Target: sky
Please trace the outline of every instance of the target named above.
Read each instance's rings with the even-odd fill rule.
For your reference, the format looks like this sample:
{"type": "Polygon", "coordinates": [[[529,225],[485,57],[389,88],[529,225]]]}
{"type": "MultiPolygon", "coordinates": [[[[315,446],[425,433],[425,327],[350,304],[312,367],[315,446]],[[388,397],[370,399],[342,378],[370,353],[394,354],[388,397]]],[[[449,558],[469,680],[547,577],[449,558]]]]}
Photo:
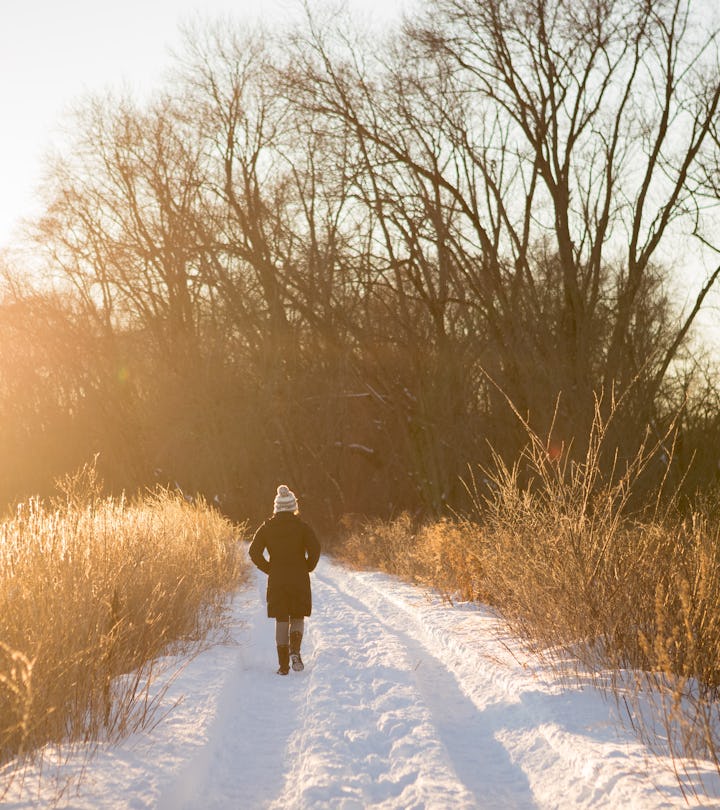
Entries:
{"type": "MultiPolygon", "coordinates": [[[[210,18],[227,15],[273,23],[301,13],[301,0],[0,0],[0,247],[11,243],[21,219],[38,211],[37,189],[49,148],[61,145],[63,120],[71,106],[90,93],[121,87],[143,94],[162,84],[163,73],[171,66],[170,48],[179,43],[179,24],[197,14],[210,18]]],[[[351,10],[370,16],[378,25],[398,19],[404,0],[345,0],[351,10]]],[[[308,0],[311,8],[318,0],[308,0]]]]}
{"type": "MultiPolygon", "coordinates": [[[[180,44],[179,26],[195,16],[211,18],[226,15],[272,23],[285,22],[293,15],[302,16],[302,0],[0,0],[0,251],[19,239],[21,221],[41,212],[37,191],[50,148],[62,146],[62,128],[71,107],[89,94],[110,89],[128,89],[141,96],[162,85],[164,72],[171,67],[171,48],[180,44]]],[[[327,1],[335,5],[343,2],[354,12],[382,26],[397,21],[403,9],[414,7],[418,0],[306,0],[314,11],[327,1]]],[[[717,295],[713,296],[712,310],[703,311],[701,320],[712,324],[719,336],[717,295]]],[[[697,282],[692,285],[692,296],[710,269],[700,262],[697,282]]],[[[696,0],[712,9],[716,0],[696,0]]]]}

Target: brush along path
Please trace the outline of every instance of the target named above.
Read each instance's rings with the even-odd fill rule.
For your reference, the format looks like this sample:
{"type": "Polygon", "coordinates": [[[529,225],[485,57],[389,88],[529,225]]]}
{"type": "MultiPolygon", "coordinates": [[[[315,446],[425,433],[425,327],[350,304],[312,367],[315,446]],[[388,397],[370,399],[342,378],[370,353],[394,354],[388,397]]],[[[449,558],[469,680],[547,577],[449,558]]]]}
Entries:
{"type": "Polygon", "coordinates": [[[257,574],[252,594],[238,597],[238,616],[246,623],[236,658],[219,693],[216,712],[200,752],[178,770],[178,777],[162,790],[158,808],[249,808],[496,808],[617,807],[652,808],[687,806],[667,764],[648,757],[646,750],[616,728],[611,709],[592,688],[563,690],[535,662],[523,655],[492,614],[473,607],[450,607],[422,591],[380,574],[350,571],[323,560],[313,578],[314,610],[303,644],[306,671],[284,677],[275,676],[273,626],[264,616],[264,576],[257,574]]]}

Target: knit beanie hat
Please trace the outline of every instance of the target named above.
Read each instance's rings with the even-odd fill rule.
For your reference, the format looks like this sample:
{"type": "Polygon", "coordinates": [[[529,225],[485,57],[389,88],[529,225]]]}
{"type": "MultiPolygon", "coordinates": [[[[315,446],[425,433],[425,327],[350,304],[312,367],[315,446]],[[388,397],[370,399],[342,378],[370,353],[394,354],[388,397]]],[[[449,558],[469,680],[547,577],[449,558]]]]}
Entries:
{"type": "Polygon", "coordinates": [[[274,500],[274,513],[282,512],[286,511],[294,513],[298,508],[297,500],[294,493],[284,484],[277,487],[277,494],[274,500]]]}

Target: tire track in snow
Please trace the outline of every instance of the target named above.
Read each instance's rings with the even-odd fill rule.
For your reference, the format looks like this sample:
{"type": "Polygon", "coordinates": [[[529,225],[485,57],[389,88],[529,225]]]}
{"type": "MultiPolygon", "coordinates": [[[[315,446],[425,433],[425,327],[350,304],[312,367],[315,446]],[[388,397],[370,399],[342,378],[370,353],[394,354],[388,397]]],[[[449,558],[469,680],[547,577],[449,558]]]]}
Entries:
{"type": "Polygon", "coordinates": [[[526,777],[512,762],[504,747],[497,742],[475,706],[459,689],[454,675],[415,638],[388,625],[360,594],[345,592],[341,583],[356,575],[325,562],[314,575],[314,614],[308,625],[308,687],[302,719],[290,745],[286,783],[273,808],[335,807],[428,808],[532,808],[536,805],[526,777]]]}
{"type": "MultiPolygon", "coordinates": [[[[150,696],[157,694],[162,718],[155,727],[140,731],[118,745],[100,742],[89,764],[85,748],[51,748],[14,783],[1,804],[19,810],[56,806],[73,810],[291,810],[306,808],[381,808],[385,810],[471,808],[502,810],[509,808],[636,810],[688,807],[672,772],[672,762],[654,758],[638,741],[614,725],[612,709],[593,688],[562,687],[549,669],[522,649],[492,612],[475,605],[448,607],[438,596],[379,573],[350,571],[323,559],[315,577],[316,611],[307,624],[306,671],[278,678],[272,623],[265,617],[265,576],[259,574],[234,597],[228,637],[236,643],[213,646],[190,661],[171,656],[158,661],[158,672],[173,674],[172,682],[150,684],[150,696]],[[60,798],[56,786],[81,777],[83,782],[60,798]],[[45,777],[57,765],[59,783],[45,777]]],[[[720,807],[720,780],[711,762],[697,772],[692,767],[682,779],[691,798],[695,787],[708,797],[690,799],[690,807],[720,807]]]]}
{"type": "MultiPolygon", "coordinates": [[[[484,609],[464,610],[442,608],[425,598],[421,589],[395,580],[389,588],[386,575],[369,572],[347,572],[333,565],[333,576],[341,590],[358,598],[388,626],[408,633],[421,652],[436,658],[456,680],[461,693],[474,705],[481,728],[507,750],[508,757],[528,774],[534,802],[521,806],[549,808],[587,808],[650,807],[656,810],[688,806],[674,776],[670,760],[655,759],[640,743],[622,733],[610,707],[591,686],[589,697],[581,687],[562,685],[532,659],[507,632],[501,622],[484,609]],[[505,637],[520,657],[519,661],[497,636],[505,637]]],[[[720,807],[715,798],[702,798],[701,774],[686,774],[685,786],[690,796],[698,787],[697,806],[720,807]]],[[[707,786],[714,794],[718,776],[708,767],[704,774],[707,786]]],[[[502,778],[503,768],[492,772],[491,779],[502,778]]],[[[505,804],[483,803],[479,806],[505,808],[505,804]]]]}
{"type": "MultiPolygon", "coordinates": [[[[458,782],[458,792],[467,791],[472,807],[513,809],[518,808],[535,808],[536,804],[525,775],[511,760],[505,748],[494,739],[492,727],[468,697],[461,690],[456,679],[443,660],[434,655],[420,640],[411,634],[412,623],[407,623],[404,629],[385,621],[377,606],[362,600],[363,588],[350,592],[344,588],[349,572],[338,578],[331,576],[324,570],[323,584],[334,592],[332,598],[344,600],[360,623],[365,625],[373,637],[388,636],[395,639],[411,674],[410,682],[416,693],[415,701],[428,711],[435,743],[441,746],[449,768],[458,782]]],[[[449,803],[449,798],[437,803],[437,807],[461,806],[449,803]]]]}
{"type": "Polygon", "coordinates": [[[600,700],[568,691],[522,666],[494,636],[501,623],[482,610],[451,609],[428,599],[421,590],[379,574],[349,571],[323,558],[314,576],[314,614],[307,622],[303,650],[307,670],[278,678],[272,622],[265,616],[265,575],[256,574],[255,587],[238,595],[234,615],[245,624],[236,655],[219,695],[213,722],[204,724],[205,744],[160,795],[159,810],[218,810],[224,808],[386,810],[554,808],[678,807],[684,804],[671,775],[660,773],[660,790],[648,775],[640,748],[618,738],[609,727],[607,706],[600,700]]]}

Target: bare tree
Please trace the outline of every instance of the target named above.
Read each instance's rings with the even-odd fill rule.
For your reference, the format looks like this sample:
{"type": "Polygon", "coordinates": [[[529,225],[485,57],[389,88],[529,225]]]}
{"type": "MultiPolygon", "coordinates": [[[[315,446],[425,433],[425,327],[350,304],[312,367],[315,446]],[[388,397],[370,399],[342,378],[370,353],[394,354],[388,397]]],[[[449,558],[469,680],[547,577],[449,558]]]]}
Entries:
{"type": "Polygon", "coordinates": [[[147,110],[141,110],[127,100],[93,99],[78,112],[78,139],[73,154],[55,164],[46,194],[49,199],[48,212],[39,225],[38,241],[52,252],[54,266],[61,269],[109,333],[115,325],[139,324],[154,335],[159,349],[167,356],[179,349],[187,351],[197,330],[200,310],[207,305],[208,289],[201,221],[205,166],[197,143],[178,108],[168,99],[161,99],[147,110]]]}
{"type": "Polygon", "coordinates": [[[364,506],[390,491],[401,494],[387,508],[419,504],[436,510],[457,499],[465,461],[484,457],[488,441],[512,456],[521,437],[490,376],[541,432],[554,426],[558,443],[584,442],[597,395],[627,392],[616,441],[630,452],[643,426],[658,423],[679,394],[683,345],[720,269],[694,290],[685,313],[671,299],[667,244],[679,235],[697,234],[709,242],[702,206],[717,192],[719,78],[716,35],[702,30],[695,7],[676,0],[641,5],[625,0],[607,2],[442,0],[380,45],[337,19],[308,24],[280,44],[270,34],[221,24],[189,29],[169,93],[142,106],[118,99],[95,100],[80,111],[76,147],[54,166],[40,236],[50,255],[49,269],[70,284],[118,363],[129,352],[146,362],[141,384],[145,424],[160,425],[162,413],[173,412],[174,424],[150,430],[157,453],[197,470],[179,443],[187,439],[206,471],[219,455],[229,478],[253,479],[249,457],[264,455],[263,476],[281,468],[342,498],[362,480],[364,506]]]}
{"type": "MultiPolygon", "coordinates": [[[[521,228],[507,223],[515,266],[528,273],[526,261],[530,221],[537,221],[552,235],[561,268],[564,300],[563,353],[567,367],[574,369],[573,389],[581,394],[598,382],[586,361],[593,356],[593,317],[611,290],[612,325],[602,356],[601,381],[605,389],[627,386],[635,371],[627,362],[634,320],[643,307],[647,280],[656,270],[663,241],[675,235],[670,225],[696,211],[699,202],[690,179],[717,115],[720,92],[717,31],[705,31],[699,6],[679,0],[661,3],[594,2],[580,5],[560,1],[517,3],[500,0],[481,4],[462,0],[442,0],[439,25],[413,28],[411,35],[453,70],[481,105],[492,105],[514,131],[525,186],[539,189],[527,200],[521,228]],[[620,268],[612,273],[610,290],[606,279],[612,265],[620,268]]],[[[657,386],[679,346],[672,333],[665,336],[657,386]]],[[[684,333],[698,310],[693,307],[679,331],[684,333]]],[[[706,293],[705,287],[697,295],[698,306],[706,293]]],[[[511,197],[511,189],[503,190],[503,198],[511,197]]]]}
{"type": "Polygon", "coordinates": [[[377,214],[398,303],[408,291],[425,305],[436,326],[453,310],[468,324],[467,312],[477,309],[486,350],[479,352],[514,398],[547,428],[558,391],[566,398],[560,417],[565,440],[584,435],[596,391],[624,390],[645,374],[640,400],[651,402],[717,274],[712,274],[677,327],[661,284],[662,247],[683,225],[689,234],[698,200],[690,178],[709,139],[720,101],[716,32],[703,32],[701,20],[689,4],[586,3],[443,0],[420,22],[406,25],[406,40],[374,60],[347,36],[330,36],[326,29],[313,28],[298,57],[298,97],[304,106],[344,126],[355,137],[364,160],[363,192],[368,209],[377,214]],[[651,358],[646,346],[656,339],[651,358]]]}

